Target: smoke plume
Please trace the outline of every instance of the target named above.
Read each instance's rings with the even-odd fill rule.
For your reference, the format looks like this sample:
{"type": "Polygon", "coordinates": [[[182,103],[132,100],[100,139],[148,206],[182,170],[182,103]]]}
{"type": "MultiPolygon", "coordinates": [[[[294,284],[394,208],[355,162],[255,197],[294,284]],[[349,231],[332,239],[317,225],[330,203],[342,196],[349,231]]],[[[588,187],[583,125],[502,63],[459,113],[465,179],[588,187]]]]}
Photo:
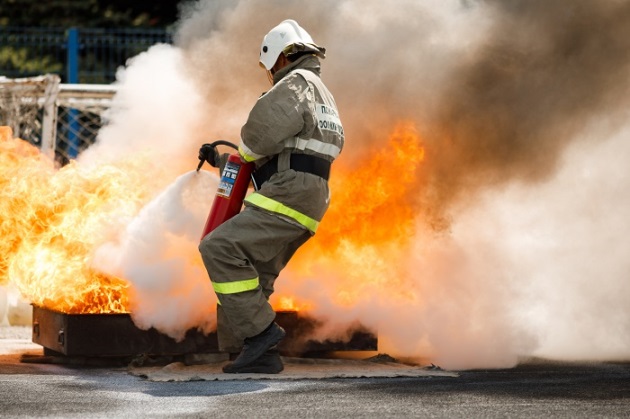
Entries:
{"type": "MultiPolygon", "coordinates": [[[[625,256],[630,245],[625,216],[630,208],[624,193],[630,181],[622,156],[627,155],[630,52],[630,3],[615,0],[562,2],[534,1],[396,0],[395,5],[375,0],[354,0],[309,2],[248,0],[200,0],[183,6],[174,46],[157,46],[131,61],[119,74],[120,93],[98,144],[81,157],[87,162],[106,156],[121,158],[128,152],[148,152],[147,178],[163,189],[180,173],[192,169],[199,144],[219,138],[235,141],[253,103],[270,86],[257,64],[259,43],[267,31],[285,18],[295,18],[328,52],[321,77],[336,97],[346,134],[346,146],[336,165],[358,166],[373,147],[384,146],[396,123],[412,122],[420,132],[427,157],[408,202],[419,214],[412,247],[401,251],[400,266],[381,264],[372,271],[381,281],[353,308],[331,304],[338,275],[332,269],[313,270],[319,274],[302,276],[289,267],[277,282],[277,290],[315,301],[315,314],[329,321],[319,335],[335,334],[357,320],[379,332],[380,349],[397,356],[434,360],[449,368],[497,367],[514,365],[521,356],[540,355],[568,359],[628,359],[630,296],[624,286],[629,267],[625,256]]],[[[164,233],[158,237],[145,236],[157,228],[148,215],[190,189],[181,178],[148,207],[109,250],[101,250],[137,286],[136,318],[176,335],[175,330],[206,322],[193,312],[207,313],[208,301],[194,298],[184,311],[182,301],[158,307],[178,321],[160,321],[154,292],[142,299],[143,289],[159,290],[185,275],[182,261],[199,264],[198,257],[179,255],[178,269],[154,261],[170,240],[173,226],[157,222],[164,233]],[[144,271],[155,263],[161,268],[144,271]]],[[[199,238],[185,235],[185,249],[199,238]]],[[[167,217],[170,221],[187,215],[174,212],[167,217]]]]}
{"type": "Polygon", "coordinates": [[[462,194],[475,194],[477,189],[510,181],[540,182],[548,179],[556,170],[565,149],[570,143],[581,138],[580,134],[591,123],[605,119],[608,127],[600,126],[600,136],[609,136],[627,119],[630,61],[630,3],[614,1],[593,2],[588,0],[567,3],[536,1],[488,1],[474,6],[484,8],[492,20],[483,40],[459,61],[454,69],[430,125],[439,132],[442,142],[429,150],[433,164],[429,167],[438,198],[448,203],[462,194]]]}

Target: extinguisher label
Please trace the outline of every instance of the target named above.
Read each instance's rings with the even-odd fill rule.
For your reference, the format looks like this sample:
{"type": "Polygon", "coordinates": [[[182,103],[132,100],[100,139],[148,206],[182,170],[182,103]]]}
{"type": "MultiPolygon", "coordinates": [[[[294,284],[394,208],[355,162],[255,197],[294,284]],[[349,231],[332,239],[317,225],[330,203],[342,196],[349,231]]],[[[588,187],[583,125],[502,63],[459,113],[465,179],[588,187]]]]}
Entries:
{"type": "Polygon", "coordinates": [[[217,195],[227,198],[231,196],[235,181],[241,167],[240,165],[232,162],[228,161],[225,166],[222,175],[217,191],[217,195]]]}

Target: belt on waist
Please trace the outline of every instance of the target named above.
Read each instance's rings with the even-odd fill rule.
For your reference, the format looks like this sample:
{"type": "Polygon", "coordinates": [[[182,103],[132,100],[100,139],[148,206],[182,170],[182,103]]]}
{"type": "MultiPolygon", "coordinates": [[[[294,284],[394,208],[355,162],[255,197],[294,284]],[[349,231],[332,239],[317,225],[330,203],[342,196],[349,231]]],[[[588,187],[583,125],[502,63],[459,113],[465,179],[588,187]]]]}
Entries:
{"type": "MultiPolygon", "coordinates": [[[[313,174],[328,180],[330,172],[331,164],[329,161],[319,157],[303,154],[290,154],[290,169],[297,171],[309,173],[313,174]]],[[[253,176],[256,188],[259,189],[263,184],[265,182],[270,179],[272,175],[278,172],[278,155],[275,155],[273,158],[254,171],[253,176]]]]}

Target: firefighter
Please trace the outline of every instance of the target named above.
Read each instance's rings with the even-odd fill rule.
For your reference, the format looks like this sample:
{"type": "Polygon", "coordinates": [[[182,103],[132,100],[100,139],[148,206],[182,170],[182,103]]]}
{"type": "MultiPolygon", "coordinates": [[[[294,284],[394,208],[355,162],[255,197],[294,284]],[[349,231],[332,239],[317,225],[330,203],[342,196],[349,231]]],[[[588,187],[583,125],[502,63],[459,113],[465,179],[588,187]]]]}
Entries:
{"type": "MultiPolygon", "coordinates": [[[[237,357],[222,368],[225,373],[279,373],[284,368],[276,346],[285,337],[285,332],[275,321],[275,313],[268,301],[274,290],[274,282],[295,252],[314,234],[329,205],[328,181],[331,165],[343,149],[344,135],[335,100],[320,78],[320,58],[325,58],[325,49],[317,45],[306,31],[293,20],[285,20],[271,30],[264,38],[261,46],[259,63],[266,71],[272,87],[256,101],[241,131],[239,154],[243,162],[255,162],[254,181],[257,190],[246,197],[244,210],[215,229],[201,241],[199,249],[218,299],[217,322],[219,346],[222,351],[238,353],[237,357]]],[[[220,159],[215,148],[205,143],[199,151],[199,158],[217,167],[220,159]]]]}

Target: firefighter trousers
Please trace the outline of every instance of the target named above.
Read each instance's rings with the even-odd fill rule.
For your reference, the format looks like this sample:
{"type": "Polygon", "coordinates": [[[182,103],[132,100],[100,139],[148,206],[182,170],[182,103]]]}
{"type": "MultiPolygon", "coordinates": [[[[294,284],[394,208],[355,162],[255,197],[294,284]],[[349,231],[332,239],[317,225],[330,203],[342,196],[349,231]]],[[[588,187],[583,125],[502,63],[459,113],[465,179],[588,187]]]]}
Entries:
{"type": "Polygon", "coordinates": [[[277,216],[253,207],[246,207],[242,212],[219,226],[201,241],[199,248],[204,263],[218,298],[217,321],[217,330],[220,350],[230,352],[240,352],[244,338],[254,336],[262,332],[275,318],[275,314],[268,300],[274,289],[274,283],[279,274],[300,246],[312,236],[309,231],[277,216]]]}

